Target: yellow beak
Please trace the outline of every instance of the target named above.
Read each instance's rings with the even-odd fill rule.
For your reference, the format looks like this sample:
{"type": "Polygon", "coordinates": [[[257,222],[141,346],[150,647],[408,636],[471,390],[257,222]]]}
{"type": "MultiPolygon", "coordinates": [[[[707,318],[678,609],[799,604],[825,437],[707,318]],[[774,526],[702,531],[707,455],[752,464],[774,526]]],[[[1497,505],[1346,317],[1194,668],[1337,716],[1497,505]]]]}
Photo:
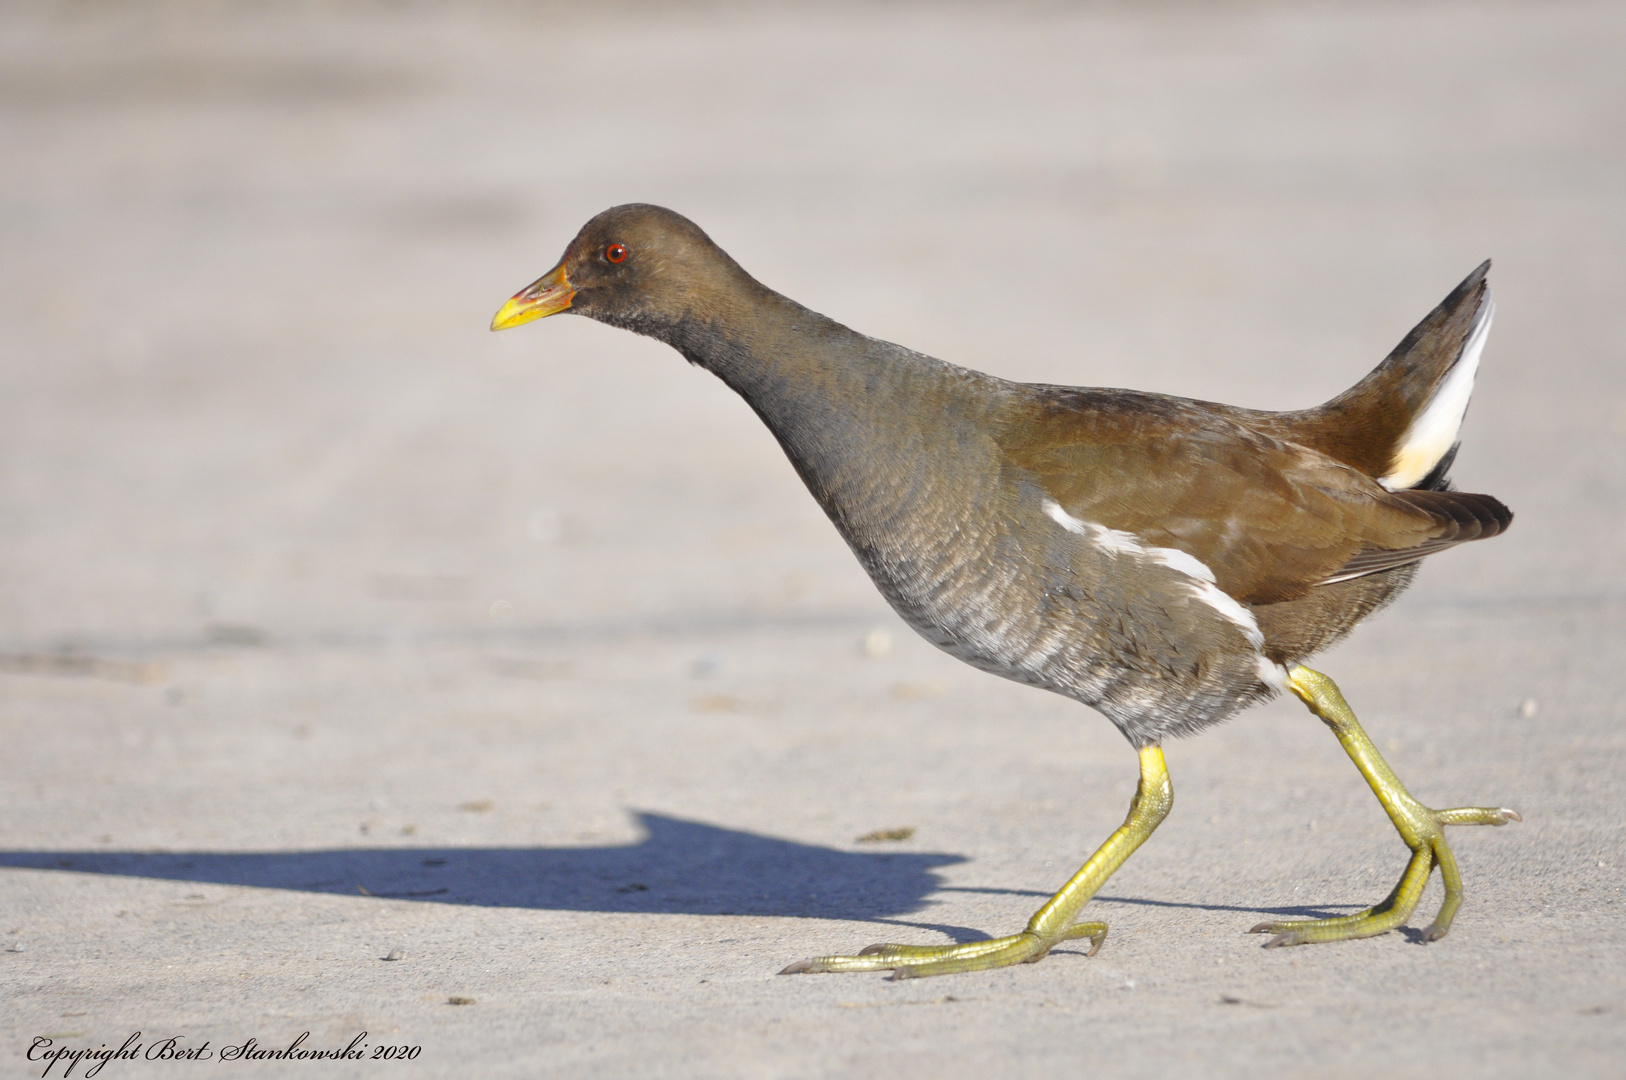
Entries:
{"type": "Polygon", "coordinates": [[[510,298],[495,315],[490,328],[497,331],[520,325],[570,308],[575,291],[566,277],[563,262],[541,278],[510,298]]]}

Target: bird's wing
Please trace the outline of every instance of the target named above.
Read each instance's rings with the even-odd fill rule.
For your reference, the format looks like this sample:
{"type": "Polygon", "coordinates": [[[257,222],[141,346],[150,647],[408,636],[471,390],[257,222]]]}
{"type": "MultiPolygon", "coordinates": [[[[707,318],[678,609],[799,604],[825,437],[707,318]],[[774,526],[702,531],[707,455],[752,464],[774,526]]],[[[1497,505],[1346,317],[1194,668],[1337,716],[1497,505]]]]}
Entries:
{"type": "Polygon", "coordinates": [[[1422,510],[1434,517],[1439,524],[1438,535],[1415,547],[1394,550],[1371,547],[1359,551],[1333,576],[1321,583],[1329,584],[1367,575],[1410,563],[1449,547],[1468,541],[1493,537],[1500,534],[1511,524],[1512,514],[1499,500],[1487,495],[1453,491],[1405,490],[1394,494],[1391,498],[1422,510]]]}
{"type": "Polygon", "coordinates": [[[1035,387],[1020,421],[1001,430],[999,440],[1006,459],[1072,518],[1135,534],[1144,545],[1182,550],[1211,568],[1221,589],[1244,603],[1270,603],[1301,595],[1317,585],[1379,571],[1419,559],[1446,546],[1488,534],[1495,515],[1483,508],[1459,506],[1452,492],[1388,492],[1373,479],[1310,448],[1270,437],[1192,401],[1131,392],[1035,387]]]}

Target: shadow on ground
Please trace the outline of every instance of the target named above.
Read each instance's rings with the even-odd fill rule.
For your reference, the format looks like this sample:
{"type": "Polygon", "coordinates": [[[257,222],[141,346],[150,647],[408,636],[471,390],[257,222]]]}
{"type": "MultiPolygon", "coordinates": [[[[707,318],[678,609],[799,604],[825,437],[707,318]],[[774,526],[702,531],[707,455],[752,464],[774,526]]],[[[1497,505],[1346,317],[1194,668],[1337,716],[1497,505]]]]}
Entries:
{"type": "Polygon", "coordinates": [[[933,869],[965,861],[962,855],[889,851],[851,852],[782,840],[654,814],[637,815],[647,838],[632,845],[589,848],[382,848],[292,852],[205,852],[159,853],[71,851],[0,851],[0,867],[31,868],[469,905],[600,912],[791,916],[847,920],[880,919],[917,912],[941,884],[933,869]]]}

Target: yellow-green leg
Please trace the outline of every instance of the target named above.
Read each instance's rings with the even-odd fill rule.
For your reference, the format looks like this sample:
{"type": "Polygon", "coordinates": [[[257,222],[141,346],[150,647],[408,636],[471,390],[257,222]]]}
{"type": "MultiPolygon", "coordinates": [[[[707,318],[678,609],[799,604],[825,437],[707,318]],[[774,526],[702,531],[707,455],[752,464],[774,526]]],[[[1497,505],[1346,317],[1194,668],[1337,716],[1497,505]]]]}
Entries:
{"type": "Polygon", "coordinates": [[[1363,912],[1334,918],[1264,922],[1250,932],[1275,934],[1266,947],[1333,941],[1374,936],[1405,925],[1418,904],[1433,868],[1439,866],[1446,899],[1425,936],[1430,941],[1444,937],[1462,901],[1462,885],[1456,861],[1445,839],[1444,826],[1477,824],[1500,825],[1523,819],[1511,809],[1479,807],[1433,810],[1418,802],[1403,786],[1368,737],[1333,681],[1320,673],[1296,664],[1289,672],[1289,687],[1335,734],[1380,801],[1413,855],[1397,885],[1385,900],[1363,912]]]}
{"type": "Polygon", "coordinates": [[[1087,956],[1098,951],[1108,932],[1105,922],[1073,923],[1080,910],[1118,868],[1146,840],[1167,815],[1172,805],[1172,790],[1160,746],[1149,746],[1140,750],[1140,782],[1126,820],[1056,895],[1036,912],[1022,932],[1007,937],[955,945],[913,946],[894,944],[871,945],[856,955],[815,957],[788,965],[780,974],[893,970],[896,979],[980,970],[1036,961],[1061,941],[1088,937],[1092,941],[1087,956]]]}

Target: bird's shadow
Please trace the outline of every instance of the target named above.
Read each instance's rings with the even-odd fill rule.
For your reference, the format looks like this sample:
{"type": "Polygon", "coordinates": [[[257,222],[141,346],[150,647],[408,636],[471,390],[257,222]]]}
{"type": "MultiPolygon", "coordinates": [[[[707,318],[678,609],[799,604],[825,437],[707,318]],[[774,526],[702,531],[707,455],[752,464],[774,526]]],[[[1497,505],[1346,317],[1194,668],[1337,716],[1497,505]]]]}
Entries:
{"type": "Polygon", "coordinates": [[[465,905],[615,913],[789,916],[855,920],[883,920],[919,910],[941,883],[934,869],[966,861],[961,855],[890,850],[850,851],[769,837],[651,813],[635,815],[646,836],[632,844],[596,847],[383,847],[281,852],[210,852],[0,851],[0,867],[32,868],[465,905]]]}
{"type": "MultiPolygon", "coordinates": [[[[595,847],[384,847],[274,852],[0,851],[0,867],[39,869],[462,905],[589,912],[777,916],[881,922],[938,931],[959,942],[986,936],[973,928],[902,919],[927,907],[933,893],[960,892],[1048,898],[1049,894],[1030,890],[945,885],[935,870],[967,861],[963,855],[880,849],[857,851],[800,843],[652,813],[637,813],[644,839],[630,844],[595,847]]],[[[1094,903],[1244,912],[1286,917],[1321,917],[1335,913],[1327,905],[1264,908],[1184,903],[1118,896],[1098,896],[1094,903]]]]}
{"type": "MultiPolygon", "coordinates": [[[[1092,904],[1120,904],[1141,907],[1167,908],[1266,915],[1292,919],[1297,918],[1319,919],[1345,915],[1363,906],[1355,903],[1326,903],[1268,907],[1170,901],[1135,897],[1102,895],[1098,894],[1091,899],[1092,904]]],[[[1047,899],[1053,894],[1031,890],[974,888],[944,886],[938,891],[992,893],[1027,896],[1047,899]]]]}

